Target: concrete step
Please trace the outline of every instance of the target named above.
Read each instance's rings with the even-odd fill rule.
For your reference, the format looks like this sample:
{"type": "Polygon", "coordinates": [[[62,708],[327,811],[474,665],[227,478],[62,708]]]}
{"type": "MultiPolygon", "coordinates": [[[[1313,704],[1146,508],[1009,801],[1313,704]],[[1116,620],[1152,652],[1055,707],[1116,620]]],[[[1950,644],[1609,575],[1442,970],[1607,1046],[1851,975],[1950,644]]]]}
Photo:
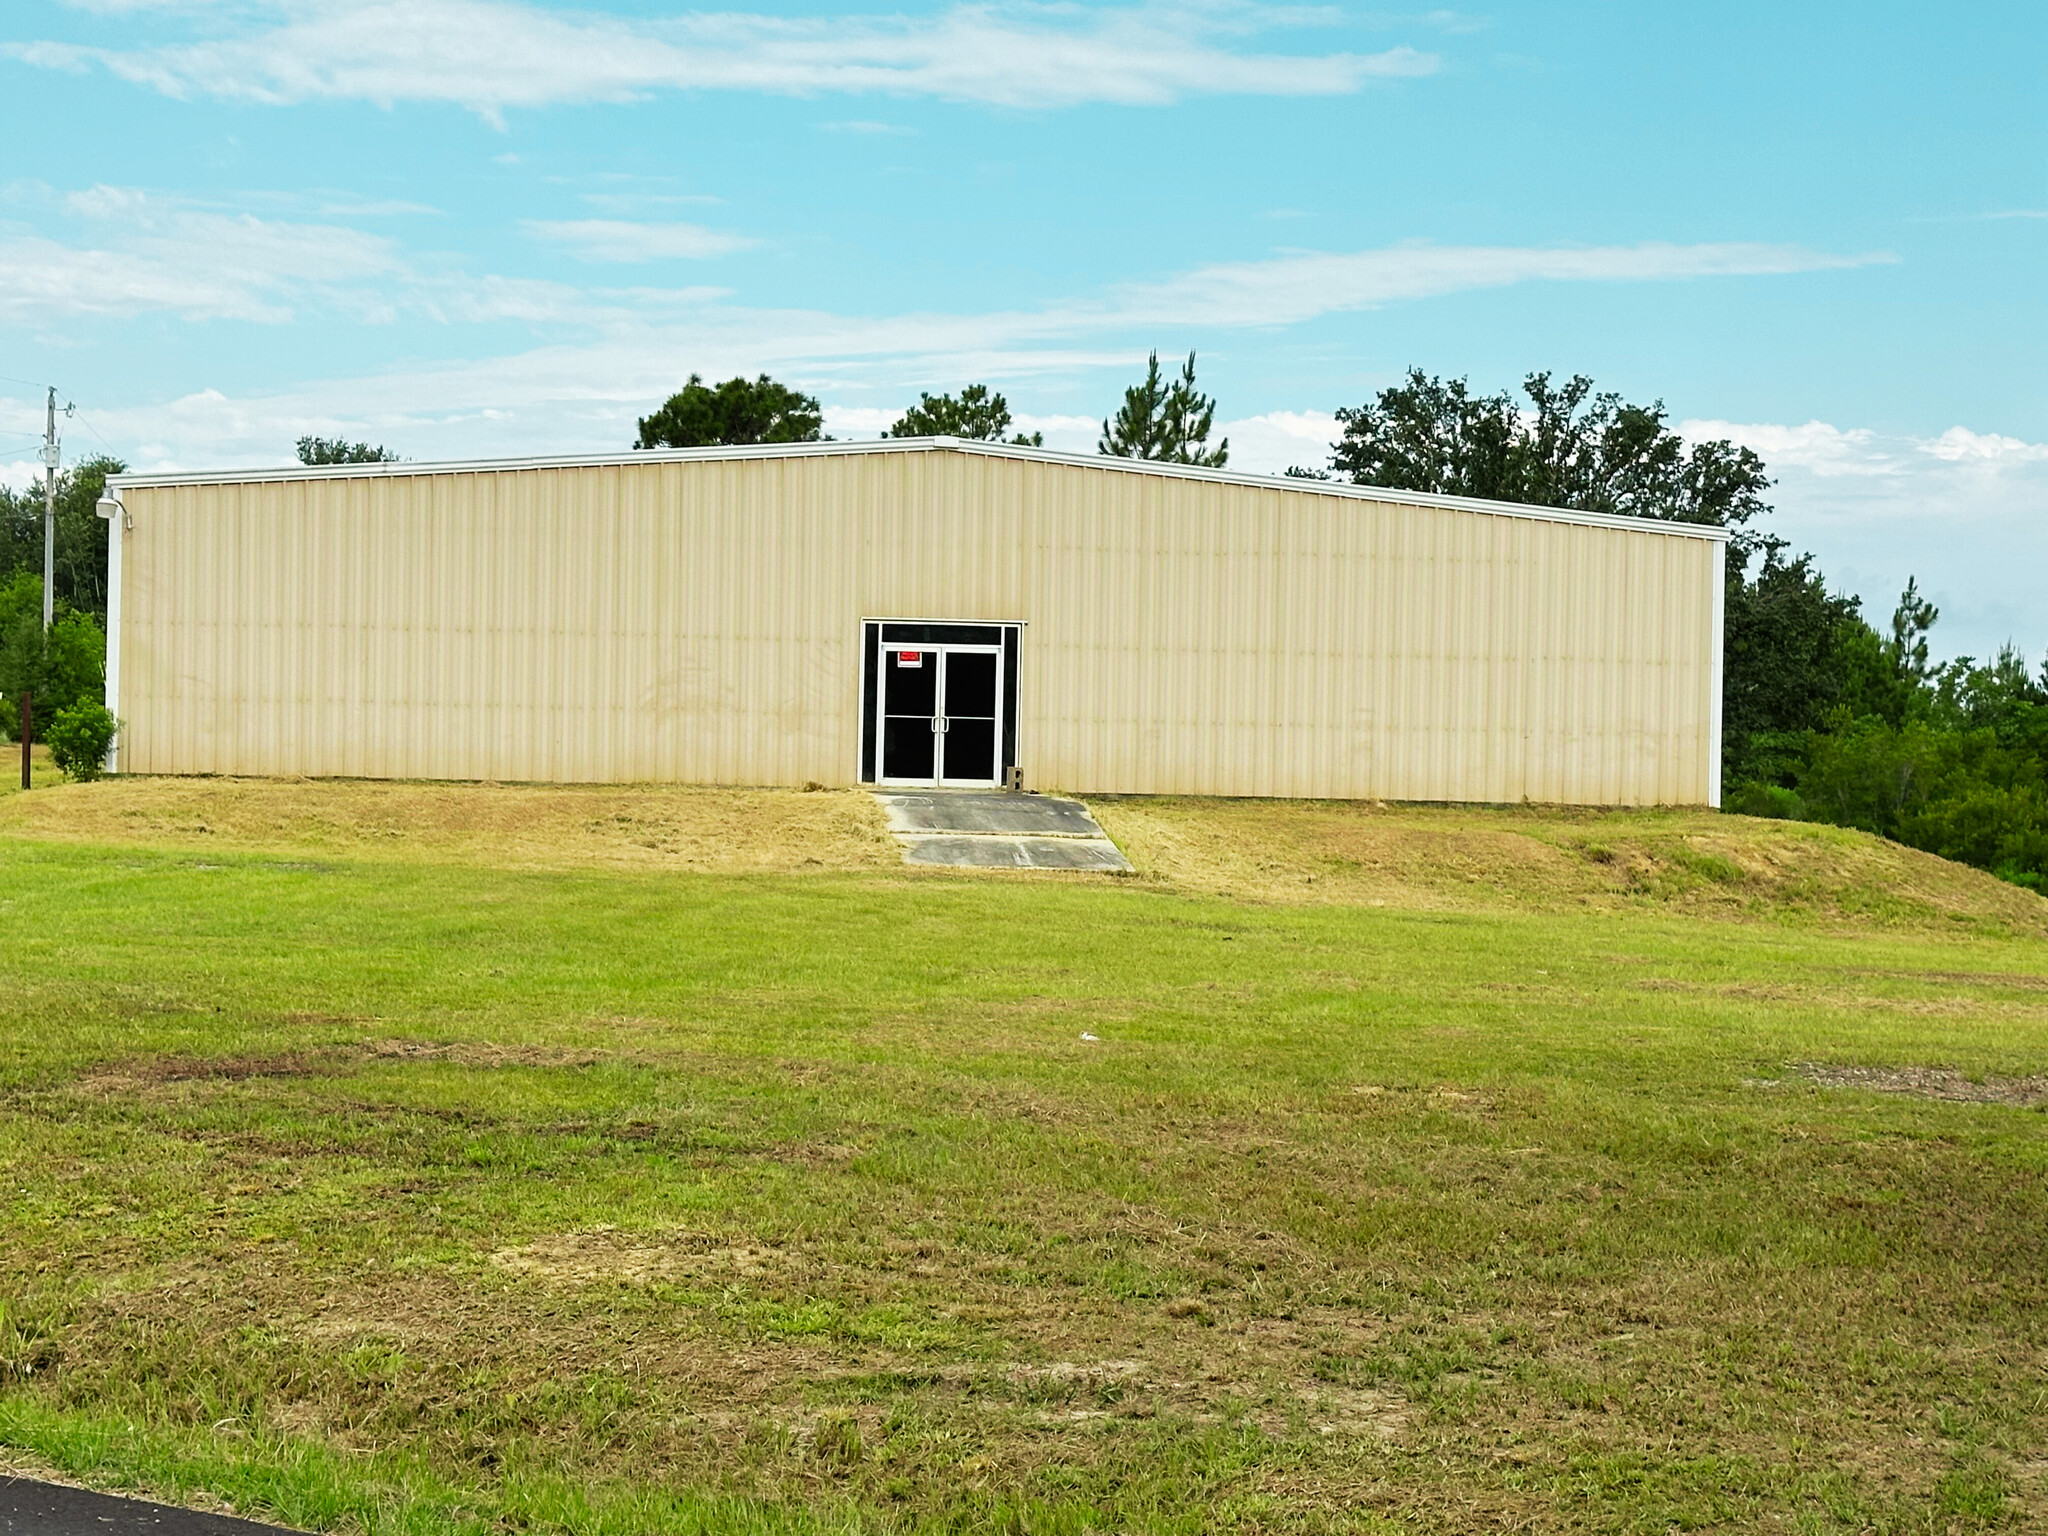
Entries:
{"type": "Polygon", "coordinates": [[[1122,872],[1132,867],[1082,803],[1058,797],[990,790],[881,790],[875,796],[885,809],[890,831],[905,848],[905,863],[958,867],[1055,869],[1122,872]]]}

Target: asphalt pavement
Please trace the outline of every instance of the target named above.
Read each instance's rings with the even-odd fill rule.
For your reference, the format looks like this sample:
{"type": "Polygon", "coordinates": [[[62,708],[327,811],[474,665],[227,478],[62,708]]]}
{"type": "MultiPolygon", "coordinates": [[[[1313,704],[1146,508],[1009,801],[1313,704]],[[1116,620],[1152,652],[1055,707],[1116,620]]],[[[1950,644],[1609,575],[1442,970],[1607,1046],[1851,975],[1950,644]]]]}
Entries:
{"type": "Polygon", "coordinates": [[[16,1477],[0,1477],[0,1536],[294,1536],[281,1527],[16,1477]]]}

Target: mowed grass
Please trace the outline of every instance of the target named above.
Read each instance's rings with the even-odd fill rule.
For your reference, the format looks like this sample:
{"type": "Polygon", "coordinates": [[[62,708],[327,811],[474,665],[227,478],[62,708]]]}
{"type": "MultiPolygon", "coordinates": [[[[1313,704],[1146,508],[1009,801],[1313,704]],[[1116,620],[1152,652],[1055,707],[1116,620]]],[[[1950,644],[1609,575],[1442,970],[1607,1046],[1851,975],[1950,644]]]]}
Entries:
{"type": "Polygon", "coordinates": [[[0,807],[0,1452],[22,1466],[328,1529],[383,1532],[1615,1530],[1979,1531],[2048,1525],[2048,1043],[2048,902],[1853,835],[1708,817],[1121,802],[1101,809],[1140,867],[1129,879],[929,875],[877,861],[859,800],[365,786],[156,786],[138,782],[41,791],[0,807]],[[679,865],[712,864],[698,811],[756,826],[758,870],[664,868],[642,832],[659,820],[679,865]],[[1956,1070],[1961,1100],[1825,1086],[1831,1067],[1956,1070]]]}

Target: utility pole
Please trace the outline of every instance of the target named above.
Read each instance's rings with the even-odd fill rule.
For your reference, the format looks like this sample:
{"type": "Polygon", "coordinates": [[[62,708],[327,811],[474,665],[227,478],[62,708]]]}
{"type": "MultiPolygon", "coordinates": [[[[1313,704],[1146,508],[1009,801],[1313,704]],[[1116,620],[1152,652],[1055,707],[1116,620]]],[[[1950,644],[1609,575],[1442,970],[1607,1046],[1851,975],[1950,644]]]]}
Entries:
{"type": "Polygon", "coordinates": [[[56,425],[55,390],[53,385],[48,393],[45,443],[40,454],[45,468],[44,566],[42,604],[42,626],[46,632],[51,627],[53,616],[54,582],[54,521],[56,486],[61,457],[56,425]]]}

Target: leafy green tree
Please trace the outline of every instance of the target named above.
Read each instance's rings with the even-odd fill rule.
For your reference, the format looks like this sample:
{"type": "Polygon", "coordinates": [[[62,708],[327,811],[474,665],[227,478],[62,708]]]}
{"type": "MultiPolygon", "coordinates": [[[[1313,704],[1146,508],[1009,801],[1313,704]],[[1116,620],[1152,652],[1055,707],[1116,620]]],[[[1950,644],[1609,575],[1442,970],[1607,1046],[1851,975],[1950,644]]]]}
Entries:
{"type": "Polygon", "coordinates": [[[0,580],[9,580],[17,573],[31,570],[40,574],[43,506],[42,492],[39,486],[20,492],[0,485],[0,580]]]}
{"type": "Polygon", "coordinates": [[[817,399],[786,387],[763,374],[751,382],[739,376],[711,388],[694,372],[684,387],[653,414],[638,421],[637,449],[806,442],[822,440],[822,411],[817,399]]]}
{"type": "Polygon", "coordinates": [[[110,456],[96,456],[83,461],[60,477],[57,497],[54,560],[54,598],[103,622],[107,611],[108,583],[108,528],[96,511],[108,477],[126,471],[126,463],[110,456]]]}
{"type": "MultiPolygon", "coordinates": [[[[979,383],[965,386],[958,396],[921,393],[919,403],[906,411],[883,435],[893,438],[944,436],[973,440],[1000,441],[1011,425],[1012,417],[1005,397],[979,383]]],[[[1042,432],[1026,435],[1020,433],[1008,439],[1014,445],[1043,446],[1042,432]]]]}
{"type": "Polygon", "coordinates": [[[1809,555],[1787,560],[1782,542],[1771,539],[1754,574],[1732,563],[1724,603],[1723,783],[1732,786],[1757,781],[1788,786],[1795,777],[1810,736],[1841,703],[1844,689],[1844,652],[1859,631],[1870,633],[1855,598],[1830,593],[1809,555]]]}
{"type": "Polygon", "coordinates": [[[1125,391],[1124,404],[1115,417],[1104,421],[1097,451],[1103,455],[1170,462],[1221,468],[1228,462],[1228,440],[1223,440],[1212,450],[1206,446],[1216,410],[1215,401],[1195,388],[1195,353],[1191,351],[1179,376],[1170,382],[1162,376],[1156,351],[1149,355],[1147,378],[1125,391]]]}
{"type": "Polygon", "coordinates": [[[1522,430],[1515,402],[1507,395],[1472,395],[1464,379],[1442,380],[1411,368],[1405,383],[1382,390],[1373,402],[1336,411],[1342,434],[1332,448],[1331,468],[1358,484],[1496,500],[1519,499],[1524,482],[1517,465],[1517,446],[1522,430]]]}
{"type": "MultiPolygon", "coordinates": [[[[96,512],[109,475],[121,473],[127,466],[116,458],[97,456],[85,459],[60,475],[55,503],[54,600],[104,619],[107,595],[107,528],[96,512]]],[[[43,563],[44,494],[39,484],[16,493],[0,489],[0,581],[22,572],[40,577],[43,563]]]]}
{"type": "Polygon", "coordinates": [[[1548,372],[1530,374],[1521,386],[1526,405],[1508,393],[1473,395],[1464,379],[1444,381],[1412,368],[1403,383],[1384,390],[1370,403],[1336,412],[1342,430],[1330,466],[1360,484],[1723,526],[1735,530],[1734,549],[1745,558],[1757,548],[1745,526],[1768,509],[1769,478],[1761,457],[1724,439],[1689,445],[1670,427],[1661,401],[1645,407],[1626,403],[1615,393],[1597,393],[1584,375],[1557,386],[1548,372]]]}
{"type": "Polygon", "coordinates": [[[0,724],[18,739],[20,694],[32,690],[35,698],[36,738],[42,739],[44,728],[58,713],[81,702],[104,701],[105,635],[95,618],[60,602],[51,627],[45,632],[41,622],[42,581],[39,575],[23,572],[0,590],[0,701],[0,724]]]}
{"type": "Polygon", "coordinates": [[[343,438],[327,438],[316,436],[303,436],[297,441],[296,450],[299,461],[306,466],[320,466],[399,461],[400,456],[382,446],[373,446],[363,442],[352,443],[343,438]]]}

